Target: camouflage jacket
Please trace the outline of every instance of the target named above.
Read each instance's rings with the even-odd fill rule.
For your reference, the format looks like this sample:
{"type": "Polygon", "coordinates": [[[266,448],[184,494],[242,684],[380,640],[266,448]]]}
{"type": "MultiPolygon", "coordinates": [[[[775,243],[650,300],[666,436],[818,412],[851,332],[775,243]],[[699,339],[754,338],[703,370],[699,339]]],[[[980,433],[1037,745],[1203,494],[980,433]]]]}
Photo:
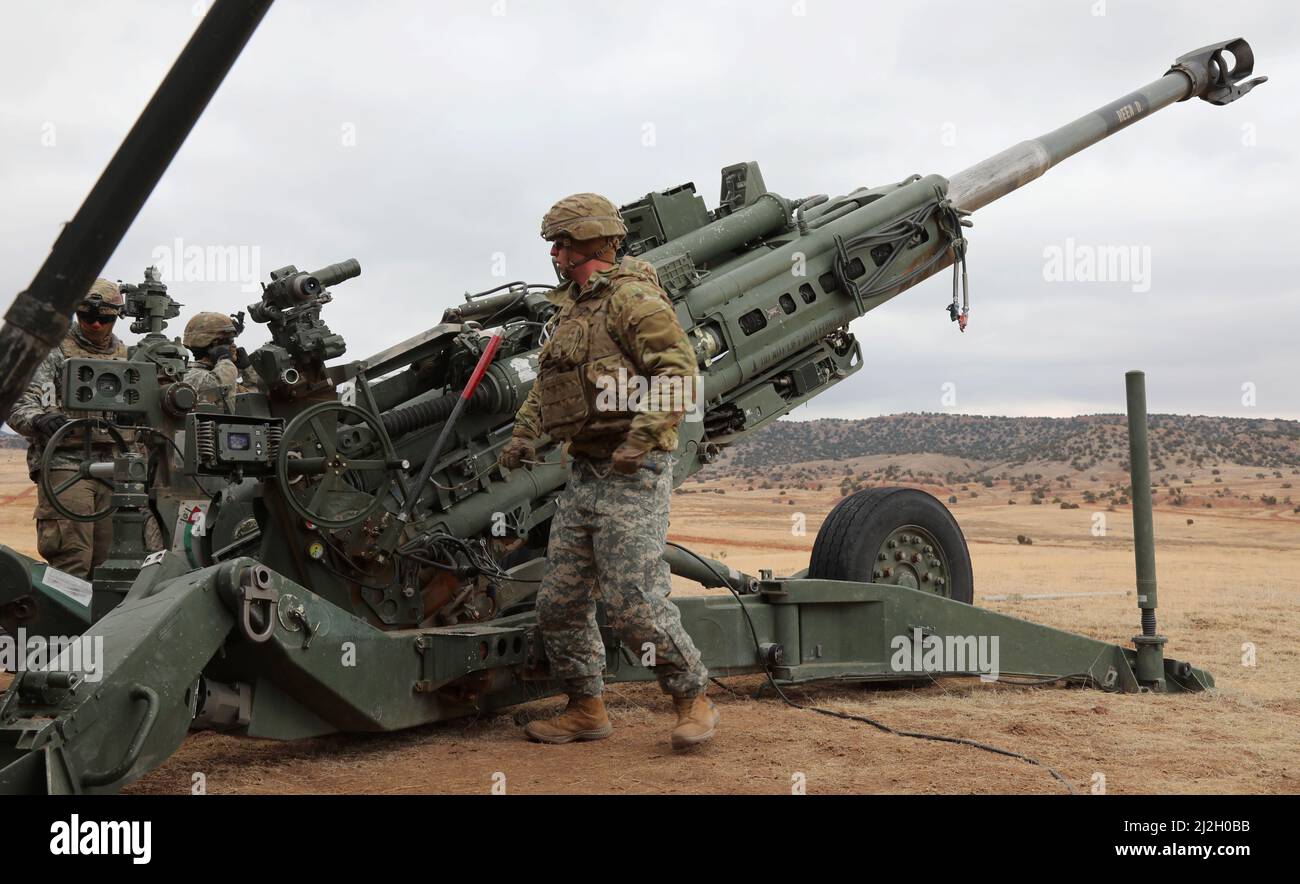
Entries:
{"type": "Polygon", "coordinates": [[[239,392],[267,392],[267,388],[261,377],[252,366],[240,370],[240,388],[239,392]]]}
{"type": "Polygon", "coordinates": [[[239,370],[230,359],[221,359],[213,367],[205,361],[195,361],[182,377],[182,381],[195,389],[199,407],[217,405],[222,406],[227,413],[234,413],[234,398],[236,393],[245,391],[239,386],[239,370]]]}
{"type": "MultiPolygon", "coordinates": [[[[78,325],[74,321],[71,331],[61,344],[52,350],[38,367],[28,387],[16,402],[7,419],[9,427],[29,440],[27,462],[30,475],[35,482],[46,440],[35,429],[32,422],[42,414],[60,412],[71,418],[81,417],[87,414],[63,407],[63,365],[68,358],[127,359],[127,346],[113,334],[104,346],[97,346],[84,337],[78,325]]],[[[76,469],[82,461],[81,443],[75,443],[69,446],[66,454],[61,451],[52,457],[52,469],[76,469]]],[[[95,458],[101,461],[111,461],[114,455],[110,444],[99,443],[94,446],[95,458]]]]}
{"type": "MultiPolygon", "coordinates": [[[[594,274],[581,290],[573,281],[550,292],[547,298],[561,308],[548,326],[557,329],[581,302],[602,298],[609,299],[608,308],[591,312],[595,316],[603,316],[607,332],[639,374],[654,384],[663,381],[685,391],[686,396],[668,395],[652,397],[614,433],[609,432],[611,421],[591,421],[570,440],[571,453],[594,457],[606,457],[625,440],[646,451],[657,449],[671,451],[677,447],[677,428],[682,421],[689,398],[699,393],[696,356],[650,264],[627,256],[617,266],[594,274]]],[[[544,344],[539,358],[540,374],[516,416],[513,436],[533,440],[542,435],[541,390],[549,353],[557,338],[553,334],[544,344]]]]}

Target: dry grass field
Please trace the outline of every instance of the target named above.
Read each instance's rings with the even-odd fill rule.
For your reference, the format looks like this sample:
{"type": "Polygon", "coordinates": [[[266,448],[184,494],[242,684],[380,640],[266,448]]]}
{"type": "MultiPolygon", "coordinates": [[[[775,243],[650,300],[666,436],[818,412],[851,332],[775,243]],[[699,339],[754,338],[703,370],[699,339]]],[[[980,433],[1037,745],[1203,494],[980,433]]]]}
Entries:
{"type": "MultiPolygon", "coordinates": [[[[895,727],[971,738],[1031,756],[1059,771],[1082,794],[1102,783],[1108,793],[1295,793],[1300,785],[1300,513],[1256,503],[1261,494],[1286,496],[1294,476],[1257,478],[1257,468],[1224,465],[1221,478],[1234,494],[1208,508],[1193,495],[1186,506],[1156,505],[1161,631],[1169,636],[1166,654],[1211,669],[1219,688],[1200,695],[1117,695],[1064,687],[1028,688],[950,679],[918,689],[815,688],[791,692],[802,702],[865,715],[895,727]],[[1255,666],[1242,665],[1248,645],[1255,647],[1255,666]]],[[[188,792],[195,773],[202,773],[211,793],[488,793],[501,774],[510,793],[787,793],[800,775],[809,793],[1058,793],[1065,789],[1039,766],[968,747],[892,736],[862,724],[786,707],[769,695],[753,698],[761,679],[747,677],[709,688],[723,715],[716,740],[692,753],[674,754],[668,745],[672,707],[651,685],[611,686],[607,695],[616,730],[608,741],[555,747],[527,743],[517,721],[558,709],[561,699],[536,702],[490,719],[446,723],[380,736],[341,735],[286,744],[196,732],[170,761],[126,790],[135,794],[188,792]]],[[[977,604],[1108,641],[1125,642],[1139,629],[1133,596],[982,602],[983,596],[1039,592],[1079,593],[1133,588],[1131,519],[1127,506],[1108,513],[1106,536],[1093,536],[1093,514],[1105,506],[1033,505],[1000,482],[993,489],[973,486],[980,496],[938,485],[921,486],[946,501],[950,493],[973,555],[977,604]],[[1032,546],[1016,543],[1018,533],[1034,538],[1032,546]]],[[[753,573],[764,567],[785,575],[805,567],[818,525],[839,497],[838,487],[747,490],[751,481],[723,478],[689,483],[674,498],[671,538],[753,573]],[[792,531],[799,513],[806,517],[806,532],[792,531]]],[[[0,452],[0,540],[28,554],[33,551],[32,492],[17,452],[0,452]]],[[[916,467],[934,456],[862,458],[916,467]]],[[[1065,496],[1077,500],[1090,481],[1086,476],[1065,496]]],[[[1097,492],[1123,475],[1098,475],[1097,492]]],[[[1198,478],[1187,494],[1208,490],[1198,478]]]]}

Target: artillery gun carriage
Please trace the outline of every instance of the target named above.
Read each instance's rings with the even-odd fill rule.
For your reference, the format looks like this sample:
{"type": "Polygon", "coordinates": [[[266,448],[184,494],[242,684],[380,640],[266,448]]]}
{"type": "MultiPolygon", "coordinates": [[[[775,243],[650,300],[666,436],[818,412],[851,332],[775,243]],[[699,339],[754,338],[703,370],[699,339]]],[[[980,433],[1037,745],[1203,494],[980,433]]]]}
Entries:
{"type": "MultiPolygon", "coordinates": [[[[99,429],[123,435],[114,464],[83,464],[82,474],[112,484],[114,532],[111,559],[95,573],[89,605],[69,599],[38,563],[0,547],[0,629],[103,639],[100,677],[54,667],[22,673],[0,702],[0,791],[114,792],[167,759],[191,727],[218,727],[261,737],[292,739],[340,731],[384,731],[489,711],[555,692],[531,604],[544,569],[548,528],[569,471],[562,446],[543,446],[536,462],[514,471],[497,466],[497,455],[537,374],[538,354],[554,310],[545,285],[511,283],[464,299],[431,328],[366,359],[345,361],[346,343],[322,318],[335,290],[362,272],[350,259],[309,273],[290,266],[275,271],[247,315],[270,330],[271,341],[249,355],[265,389],[236,396],[234,412],[201,404],[183,378],[186,357],[161,331],[180,309],[153,272],[126,292],[134,331],[146,333],[126,361],[69,359],[63,389],[99,429]],[[143,521],[152,515],[167,529],[167,550],[146,555],[143,521]]],[[[1253,87],[1250,46],[1240,39],[1189,52],[1158,80],[1038,139],[1026,141],[953,176],[920,175],[835,196],[784,197],[768,190],[756,162],[725,167],[718,206],[709,211],[691,183],[648,195],[621,208],[629,232],[622,249],[653,265],[697,354],[703,394],[681,429],[673,476],[678,484],[741,439],[862,370],[864,359],[848,323],[949,266],[954,267],[951,318],[964,327],[968,215],[1078,151],[1176,101],[1194,97],[1225,104],[1253,87]]],[[[1213,685],[1210,673],[1165,657],[1158,634],[1148,493],[1143,517],[1145,404],[1136,378],[1130,396],[1135,491],[1143,635],[1126,647],[1066,633],[975,607],[969,554],[957,523],[937,499],[911,489],[871,489],[845,498],[824,521],[807,569],[791,576],[750,575],[671,543],[663,556],[674,573],[726,592],[674,599],[712,674],[766,673],[780,684],[819,680],[908,681],[921,675],[978,675],[970,666],[935,672],[896,664],[895,637],[917,643],[948,636],[1000,636],[1002,673],[1081,683],[1109,691],[1197,691],[1213,685]]],[[[655,674],[605,629],[608,681],[650,680],[655,674]]],[[[46,464],[40,480],[58,497],[46,464]]]]}

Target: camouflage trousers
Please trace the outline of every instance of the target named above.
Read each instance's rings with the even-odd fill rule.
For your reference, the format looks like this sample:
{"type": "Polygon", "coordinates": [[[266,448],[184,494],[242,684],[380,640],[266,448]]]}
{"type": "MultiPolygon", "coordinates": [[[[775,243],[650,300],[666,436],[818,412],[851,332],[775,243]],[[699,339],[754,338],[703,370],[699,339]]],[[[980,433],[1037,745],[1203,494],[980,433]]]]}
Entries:
{"type": "MultiPolygon", "coordinates": [[[[94,569],[107,560],[113,532],[111,513],[98,521],[82,522],[64,519],[53,509],[38,482],[37,503],[35,512],[38,552],[51,567],[86,580],[92,579],[94,569]]],[[[97,480],[85,479],[75,483],[58,495],[60,503],[73,513],[86,514],[102,510],[109,505],[112,494],[111,486],[97,480]]],[[[155,552],[163,548],[163,538],[155,519],[151,515],[145,522],[145,548],[155,552]]],[[[55,469],[50,472],[51,485],[56,488],[72,476],[75,472],[55,469]]]]}
{"type": "Polygon", "coordinates": [[[668,528],[672,473],[668,452],[654,451],[645,460],[660,467],[659,475],[644,468],[629,476],[612,471],[609,460],[575,458],[572,475],[560,497],[550,533],[547,570],[538,591],[536,611],[552,673],[564,681],[567,693],[594,697],[602,692],[605,652],[596,618],[596,604],[603,601],[607,622],[624,646],[640,658],[653,646],[654,669],[664,692],[687,698],[705,691],[708,677],[698,649],[683,628],[678,608],[666,598],[670,589],[670,568],[661,558],[668,528]]]}

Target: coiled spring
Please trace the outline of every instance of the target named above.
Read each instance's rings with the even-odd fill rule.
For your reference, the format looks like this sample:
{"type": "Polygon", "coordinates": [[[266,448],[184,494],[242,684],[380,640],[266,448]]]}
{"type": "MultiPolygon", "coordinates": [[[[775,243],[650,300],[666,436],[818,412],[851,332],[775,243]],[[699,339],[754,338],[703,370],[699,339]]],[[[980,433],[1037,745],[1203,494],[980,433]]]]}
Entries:
{"type": "Polygon", "coordinates": [[[195,421],[195,442],[198,459],[202,463],[215,463],[217,450],[217,433],[215,421],[195,421]]]}
{"type": "Polygon", "coordinates": [[[283,427],[279,425],[273,424],[267,427],[266,435],[267,441],[268,460],[273,463],[277,460],[279,450],[283,435],[283,427]]]}

